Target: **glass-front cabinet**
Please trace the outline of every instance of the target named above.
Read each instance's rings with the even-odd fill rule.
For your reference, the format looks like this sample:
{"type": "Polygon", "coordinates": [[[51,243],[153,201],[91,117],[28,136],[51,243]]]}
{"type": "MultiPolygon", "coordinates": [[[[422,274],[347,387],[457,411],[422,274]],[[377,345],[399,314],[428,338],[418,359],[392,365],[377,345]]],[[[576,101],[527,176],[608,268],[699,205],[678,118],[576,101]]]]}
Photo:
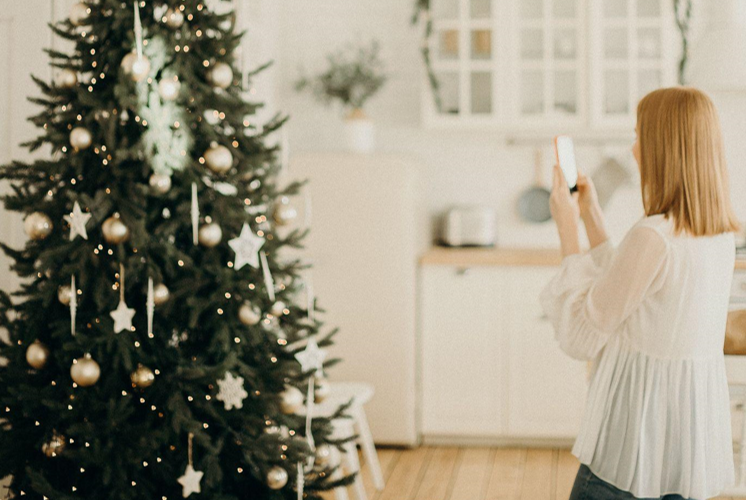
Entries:
{"type": "Polygon", "coordinates": [[[438,83],[438,100],[434,99],[429,86],[425,94],[425,115],[427,125],[488,125],[514,130],[562,127],[567,130],[607,128],[616,129],[629,128],[639,97],[657,87],[674,84],[676,80],[677,39],[670,0],[431,0],[432,35],[429,41],[432,69],[438,83]]]}

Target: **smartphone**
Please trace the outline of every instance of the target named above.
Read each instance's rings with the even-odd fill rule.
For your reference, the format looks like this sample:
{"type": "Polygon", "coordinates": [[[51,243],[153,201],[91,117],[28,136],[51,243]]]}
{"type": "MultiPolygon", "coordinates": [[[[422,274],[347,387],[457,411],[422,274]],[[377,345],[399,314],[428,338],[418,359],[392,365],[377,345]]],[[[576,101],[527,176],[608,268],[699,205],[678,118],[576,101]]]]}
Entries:
{"type": "Polygon", "coordinates": [[[557,163],[560,167],[563,173],[571,192],[577,191],[578,172],[576,163],[574,147],[572,140],[569,136],[560,135],[554,138],[554,143],[557,163]]]}

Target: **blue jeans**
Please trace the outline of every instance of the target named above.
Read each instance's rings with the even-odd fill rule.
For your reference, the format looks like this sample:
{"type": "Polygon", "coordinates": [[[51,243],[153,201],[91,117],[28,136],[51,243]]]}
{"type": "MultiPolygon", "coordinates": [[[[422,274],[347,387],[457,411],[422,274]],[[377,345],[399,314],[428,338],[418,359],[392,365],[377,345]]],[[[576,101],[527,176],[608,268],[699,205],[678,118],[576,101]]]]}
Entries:
{"type": "MultiPolygon", "coordinates": [[[[581,464],[575,480],[569,500],[634,500],[639,497],[634,497],[631,493],[623,491],[595,476],[586,465],[581,464]]],[[[642,500],[688,500],[681,496],[676,494],[671,494],[655,499],[639,499],[642,500]]]]}

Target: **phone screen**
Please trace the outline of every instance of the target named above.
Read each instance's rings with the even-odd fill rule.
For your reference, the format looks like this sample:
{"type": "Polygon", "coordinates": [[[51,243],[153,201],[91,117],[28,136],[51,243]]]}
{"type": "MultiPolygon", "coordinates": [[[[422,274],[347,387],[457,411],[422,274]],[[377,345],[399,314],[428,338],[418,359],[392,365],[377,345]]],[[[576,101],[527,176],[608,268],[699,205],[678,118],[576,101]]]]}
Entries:
{"type": "Polygon", "coordinates": [[[569,136],[558,136],[555,138],[556,156],[558,164],[563,172],[568,185],[571,191],[575,191],[577,188],[578,173],[576,163],[574,148],[572,140],[569,136]]]}

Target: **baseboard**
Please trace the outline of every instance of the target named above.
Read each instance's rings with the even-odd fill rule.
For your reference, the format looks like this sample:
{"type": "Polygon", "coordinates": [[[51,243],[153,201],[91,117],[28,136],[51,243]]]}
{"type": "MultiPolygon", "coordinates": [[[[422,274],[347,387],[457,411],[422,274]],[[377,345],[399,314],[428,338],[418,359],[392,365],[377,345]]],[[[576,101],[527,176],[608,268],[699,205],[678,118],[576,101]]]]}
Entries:
{"type": "Polygon", "coordinates": [[[438,435],[423,435],[422,440],[423,444],[429,446],[458,446],[479,447],[483,446],[498,447],[518,447],[541,448],[571,448],[575,439],[569,438],[526,438],[504,437],[460,436],[438,435]]]}

